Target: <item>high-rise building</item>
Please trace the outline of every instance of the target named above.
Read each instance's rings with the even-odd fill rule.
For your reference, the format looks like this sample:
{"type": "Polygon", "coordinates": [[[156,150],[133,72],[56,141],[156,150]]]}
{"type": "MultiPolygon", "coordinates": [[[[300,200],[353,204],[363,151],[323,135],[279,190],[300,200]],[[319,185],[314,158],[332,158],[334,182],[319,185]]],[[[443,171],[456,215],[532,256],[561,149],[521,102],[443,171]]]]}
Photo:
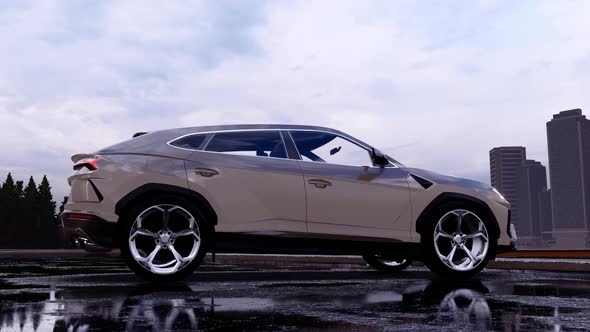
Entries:
{"type": "Polygon", "coordinates": [[[489,151],[490,164],[491,184],[511,203],[512,221],[517,226],[519,219],[519,210],[518,203],[516,199],[517,195],[517,184],[518,170],[525,164],[526,156],[526,148],[517,146],[508,146],[504,147],[495,147],[489,151]]]}
{"type": "Polygon", "coordinates": [[[554,235],[558,242],[577,246],[586,245],[588,226],[590,222],[590,122],[582,113],[581,109],[572,109],[555,114],[547,124],[547,133],[549,160],[554,235]]]}
{"type": "Polygon", "coordinates": [[[541,239],[542,231],[539,206],[539,194],[547,188],[546,168],[540,162],[533,160],[526,160],[524,165],[519,168],[517,172],[517,181],[516,200],[518,208],[518,220],[515,224],[518,236],[524,240],[529,239],[532,241],[541,239]]]}
{"type": "Polygon", "coordinates": [[[539,216],[541,227],[541,236],[543,240],[549,241],[553,239],[552,235],[553,227],[552,213],[551,190],[544,189],[544,190],[540,192],[538,196],[539,204],[539,216]]]}

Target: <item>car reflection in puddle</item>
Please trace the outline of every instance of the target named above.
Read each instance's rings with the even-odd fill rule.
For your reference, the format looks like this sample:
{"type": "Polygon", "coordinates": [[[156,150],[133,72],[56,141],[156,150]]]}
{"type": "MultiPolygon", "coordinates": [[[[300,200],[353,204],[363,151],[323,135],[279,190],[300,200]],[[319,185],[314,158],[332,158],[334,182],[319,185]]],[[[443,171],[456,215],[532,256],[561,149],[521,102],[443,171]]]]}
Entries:
{"type": "Polygon", "coordinates": [[[126,296],[121,297],[122,290],[106,288],[82,289],[73,288],[60,291],[49,290],[48,299],[42,302],[31,304],[21,304],[13,303],[12,307],[6,303],[0,305],[0,331],[51,330],[55,331],[124,330],[128,331],[145,330],[157,331],[174,330],[271,330],[307,327],[317,329],[350,329],[352,324],[324,321],[316,318],[297,315],[283,314],[269,311],[274,305],[273,299],[263,298],[217,298],[212,297],[196,298],[188,284],[173,285],[143,286],[136,288],[126,296]]]}
{"type": "MultiPolygon", "coordinates": [[[[372,287],[371,281],[332,283],[328,282],[288,283],[258,283],[246,290],[237,284],[212,284],[210,288],[199,285],[181,283],[163,286],[142,285],[130,287],[115,286],[65,287],[60,289],[42,288],[11,289],[11,296],[3,296],[0,302],[0,331],[50,330],[56,331],[121,330],[255,330],[259,331],[300,329],[321,330],[422,330],[426,329],[495,330],[516,331],[521,330],[562,330],[563,314],[569,318],[585,314],[584,309],[541,303],[528,303],[529,295],[564,292],[570,294],[569,286],[550,282],[508,285],[498,282],[485,283],[476,280],[456,283],[435,279],[429,282],[409,280],[393,282],[377,280],[379,290],[362,292],[372,287]],[[215,295],[219,288],[223,289],[222,295],[215,295]],[[256,297],[246,296],[255,293],[256,297]]],[[[584,325],[567,326],[567,330],[586,329],[584,325]]]]}
{"type": "Polygon", "coordinates": [[[403,302],[407,305],[416,305],[427,308],[430,307],[438,307],[436,321],[450,321],[455,324],[467,327],[470,326],[470,330],[488,330],[492,328],[492,312],[484,295],[489,293],[490,289],[481,282],[476,280],[458,283],[446,282],[436,279],[431,282],[425,287],[418,286],[410,287],[404,294],[403,302]]]}

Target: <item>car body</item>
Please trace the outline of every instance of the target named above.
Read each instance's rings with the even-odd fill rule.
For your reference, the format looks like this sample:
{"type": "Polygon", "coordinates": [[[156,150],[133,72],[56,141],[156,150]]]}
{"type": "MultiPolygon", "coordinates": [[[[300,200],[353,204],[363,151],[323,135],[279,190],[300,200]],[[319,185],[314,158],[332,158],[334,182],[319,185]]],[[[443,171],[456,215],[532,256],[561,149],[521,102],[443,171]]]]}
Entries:
{"type": "Polygon", "coordinates": [[[510,223],[510,205],[496,190],[486,184],[405,166],[366,143],[340,131],[323,127],[295,125],[224,125],[171,129],[137,134],[134,138],[90,154],[80,154],[72,156],[75,172],[68,180],[72,190],[61,217],[66,237],[88,248],[120,248],[130,261],[131,268],[144,277],[164,279],[187,274],[198,265],[188,267],[207,252],[289,253],[304,254],[361,254],[373,266],[382,270],[398,270],[413,259],[423,259],[436,273],[466,276],[479,271],[497,252],[515,249],[516,234],[510,223]],[[187,223],[189,237],[197,250],[190,249],[185,256],[172,252],[178,263],[158,269],[148,260],[154,260],[153,252],[170,250],[177,235],[166,227],[144,230],[140,222],[146,218],[168,220],[168,215],[187,223]],[[449,255],[436,245],[440,238],[451,241],[451,250],[464,253],[463,260],[436,263],[449,255]],[[155,243],[154,249],[137,249],[131,238],[142,236],[155,243]],[[484,256],[472,258],[465,245],[478,247],[470,253],[484,256]],[[472,236],[460,227],[471,227],[472,236]],[[479,264],[462,262],[468,258],[479,264]],[[458,225],[454,232],[448,224],[458,225]]]}

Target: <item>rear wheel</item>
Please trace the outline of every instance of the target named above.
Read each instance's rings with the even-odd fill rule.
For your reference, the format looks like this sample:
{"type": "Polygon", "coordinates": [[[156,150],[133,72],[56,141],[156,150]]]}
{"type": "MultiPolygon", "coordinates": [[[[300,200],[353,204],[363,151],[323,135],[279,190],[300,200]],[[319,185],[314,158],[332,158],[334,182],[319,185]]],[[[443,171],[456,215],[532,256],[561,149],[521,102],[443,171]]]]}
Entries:
{"type": "Polygon", "coordinates": [[[362,256],[369,266],[379,271],[390,273],[399,272],[407,268],[412,264],[412,260],[408,259],[400,258],[387,258],[377,254],[366,254],[362,256]]]}
{"type": "Polygon", "coordinates": [[[202,262],[206,253],[207,228],[203,216],[196,207],[184,198],[170,195],[164,195],[157,197],[151,198],[133,206],[123,217],[120,227],[120,244],[121,252],[130,268],[141,277],[153,281],[169,281],[182,279],[193,272],[202,262]]]}
{"type": "Polygon", "coordinates": [[[491,223],[479,207],[457,202],[442,204],[432,215],[432,218],[422,234],[422,245],[424,252],[425,265],[432,271],[444,277],[467,278],[481,271],[487,264],[491,255],[496,249],[496,237],[491,232],[491,223]]]}

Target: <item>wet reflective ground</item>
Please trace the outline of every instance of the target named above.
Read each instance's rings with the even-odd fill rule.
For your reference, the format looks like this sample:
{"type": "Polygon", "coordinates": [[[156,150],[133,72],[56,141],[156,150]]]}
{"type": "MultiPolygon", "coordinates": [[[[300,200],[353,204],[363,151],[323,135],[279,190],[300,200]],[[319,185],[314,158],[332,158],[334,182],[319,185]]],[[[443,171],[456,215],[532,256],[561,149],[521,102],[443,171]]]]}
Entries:
{"type": "Polygon", "coordinates": [[[0,331],[82,331],[231,330],[277,331],[294,330],[361,331],[387,330],[408,331],[428,330],[573,331],[590,331],[590,274],[575,274],[489,270],[479,275],[479,279],[457,283],[433,279],[430,273],[418,267],[395,276],[386,276],[368,269],[307,271],[292,269],[275,270],[214,265],[204,266],[184,283],[155,286],[138,281],[117,258],[82,257],[58,259],[0,260],[0,331]]]}

